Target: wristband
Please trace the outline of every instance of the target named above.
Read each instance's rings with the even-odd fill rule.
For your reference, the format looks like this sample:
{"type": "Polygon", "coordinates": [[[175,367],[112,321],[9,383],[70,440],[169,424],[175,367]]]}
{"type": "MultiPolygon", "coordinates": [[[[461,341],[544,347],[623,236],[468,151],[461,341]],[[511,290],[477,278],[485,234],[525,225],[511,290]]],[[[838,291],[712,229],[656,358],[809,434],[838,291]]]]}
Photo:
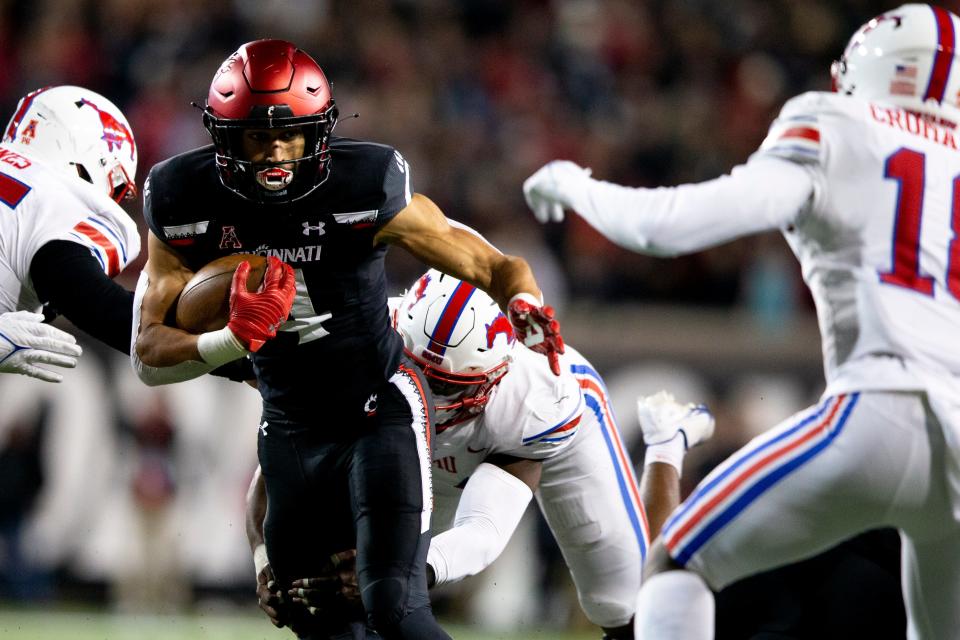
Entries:
{"type": "Polygon", "coordinates": [[[264,543],[260,543],[254,550],[253,556],[255,567],[255,575],[258,576],[269,563],[266,548],[264,543]]]}
{"type": "Polygon", "coordinates": [[[248,354],[248,350],[229,328],[225,327],[221,330],[204,333],[198,337],[197,348],[204,362],[217,367],[236,360],[248,354]]]}
{"type": "Polygon", "coordinates": [[[508,302],[508,308],[512,305],[514,301],[521,300],[534,307],[539,307],[543,305],[543,300],[532,294],[527,292],[521,292],[514,295],[508,302]]]}
{"type": "Polygon", "coordinates": [[[656,463],[663,463],[668,464],[676,469],[678,473],[682,476],[682,467],[685,454],[685,440],[682,434],[678,432],[671,440],[646,446],[644,466],[656,463]]]}

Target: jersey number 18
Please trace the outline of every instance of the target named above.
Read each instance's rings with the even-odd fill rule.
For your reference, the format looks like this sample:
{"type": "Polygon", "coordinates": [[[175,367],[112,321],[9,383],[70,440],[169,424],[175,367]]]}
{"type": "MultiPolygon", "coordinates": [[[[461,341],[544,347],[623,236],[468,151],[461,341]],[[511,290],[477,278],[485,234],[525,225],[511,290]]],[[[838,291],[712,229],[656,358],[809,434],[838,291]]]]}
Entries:
{"type": "MultiPolygon", "coordinates": [[[[934,277],[920,274],[920,238],[925,179],[925,154],[904,147],[888,157],[885,166],[885,178],[896,180],[899,184],[899,189],[894,228],[894,238],[892,252],[892,270],[878,274],[883,282],[911,289],[926,295],[933,295],[934,277]]],[[[956,298],[960,298],[960,244],[957,239],[960,234],[960,175],[952,181],[952,200],[951,223],[953,237],[948,248],[947,289],[956,298]]]]}

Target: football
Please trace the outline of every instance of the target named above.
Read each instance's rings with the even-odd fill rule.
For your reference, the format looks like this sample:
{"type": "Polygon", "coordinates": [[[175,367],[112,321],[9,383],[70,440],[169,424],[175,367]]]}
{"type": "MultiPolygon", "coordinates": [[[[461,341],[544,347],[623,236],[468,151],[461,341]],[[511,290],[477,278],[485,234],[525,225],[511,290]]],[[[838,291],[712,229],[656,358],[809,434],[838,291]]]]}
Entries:
{"type": "Polygon", "coordinates": [[[247,291],[255,291],[260,287],[265,273],[267,262],[264,257],[253,254],[235,254],[220,258],[209,263],[196,272],[184,287],[176,303],[175,322],[177,327],[194,334],[198,334],[223,328],[227,324],[229,313],[229,298],[233,275],[238,265],[247,260],[251,266],[247,282],[247,291]]]}

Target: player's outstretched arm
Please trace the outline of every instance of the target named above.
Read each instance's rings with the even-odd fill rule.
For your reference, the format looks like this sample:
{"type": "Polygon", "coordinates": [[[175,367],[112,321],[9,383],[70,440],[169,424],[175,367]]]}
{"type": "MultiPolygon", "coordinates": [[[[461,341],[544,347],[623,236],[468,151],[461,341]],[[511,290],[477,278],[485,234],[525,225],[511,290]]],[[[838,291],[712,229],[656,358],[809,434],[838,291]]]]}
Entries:
{"type": "Polygon", "coordinates": [[[62,382],[62,375],[43,366],[48,365],[67,368],[74,368],[82,352],[75,338],[71,335],[43,322],[43,315],[24,311],[0,313],[0,373],[18,373],[49,382],[62,382]]]}
{"type": "Polygon", "coordinates": [[[249,545],[253,556],[257,586],[256,591],[259,606],[277,628],[285,626],[283,613],[284,597],[277,583],[268,559],[263,532],[263,523],[267,508],[267,498],[265,485],[259,465],[255,471],[248,489],[246,500],[245,529],[249,545]]]}
{"type": "Polygon", "coordinates": [[[77,242],[59,239],[48,242],[38,250],[31,261],[30,276],[39,299],[68,319],[76,326],[95,338],[125,354],[129,354],[132,317],[133,293],[118,284],[104,272],[104,268],[87,247],[77,242]]]}
{"type": "Polygon", "coordinates": [[[812,196],[814,185],[810,169],[780,158],[759,157],[733,170],[731,174],[706,182],[654,189],[632,188],[594,179],[589,171],[570,161],[556,160],[545,165],[524,182],[523,191],[528,205],[541,222],[562,220],[564,208],[573,210],[612,242],[630,250],[659,255],[674,255],[698,251],[743,236],[767,230],[783,228],[793,221],[812,196]]]}
{"type": "Polygon", "coordinates": [[[501,253],[477,233],[464,225],[447,219],[434,203],[421,194],[414,194],[409,204],[376,234],[374,241],[394,244],[402,247],[427,265],[465,281],[487,292],[507,314],[516,331],[518,337],[527,347],[546,355],[555,374],[559,375],[558,354],[562,354],[564,350],[558,324],[549,306],[543,306],[541,292],[527,262],[521,258],[501,253]]]}
{"type": "Polygon", "coordinates": [[[539,484],[542,466],[540,461],[493,454],[477,467],[463,491],[458,504],[453,527],[432,538],[427,558],[428,572],[432,572],[431,586],[457,581],[480,572],[499,557],[520,521],[539,484]]]}

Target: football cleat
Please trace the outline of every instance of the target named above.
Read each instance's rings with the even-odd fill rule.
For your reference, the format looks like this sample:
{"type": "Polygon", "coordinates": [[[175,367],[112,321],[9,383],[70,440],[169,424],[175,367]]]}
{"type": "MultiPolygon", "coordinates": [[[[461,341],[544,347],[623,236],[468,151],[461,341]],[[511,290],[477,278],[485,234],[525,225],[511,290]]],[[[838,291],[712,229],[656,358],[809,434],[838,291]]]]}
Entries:
{"type": "Polygon", "coordinates": [[[679,433],[683,435],[685,447],[687,450],[709,439],[714,432],[715,420],[706,405],[693,403],[681,404],[668,392],[661,391],[653,395],[641,397],[637,400],[638,417],[646,446],[668,442],[679,433]]]}

